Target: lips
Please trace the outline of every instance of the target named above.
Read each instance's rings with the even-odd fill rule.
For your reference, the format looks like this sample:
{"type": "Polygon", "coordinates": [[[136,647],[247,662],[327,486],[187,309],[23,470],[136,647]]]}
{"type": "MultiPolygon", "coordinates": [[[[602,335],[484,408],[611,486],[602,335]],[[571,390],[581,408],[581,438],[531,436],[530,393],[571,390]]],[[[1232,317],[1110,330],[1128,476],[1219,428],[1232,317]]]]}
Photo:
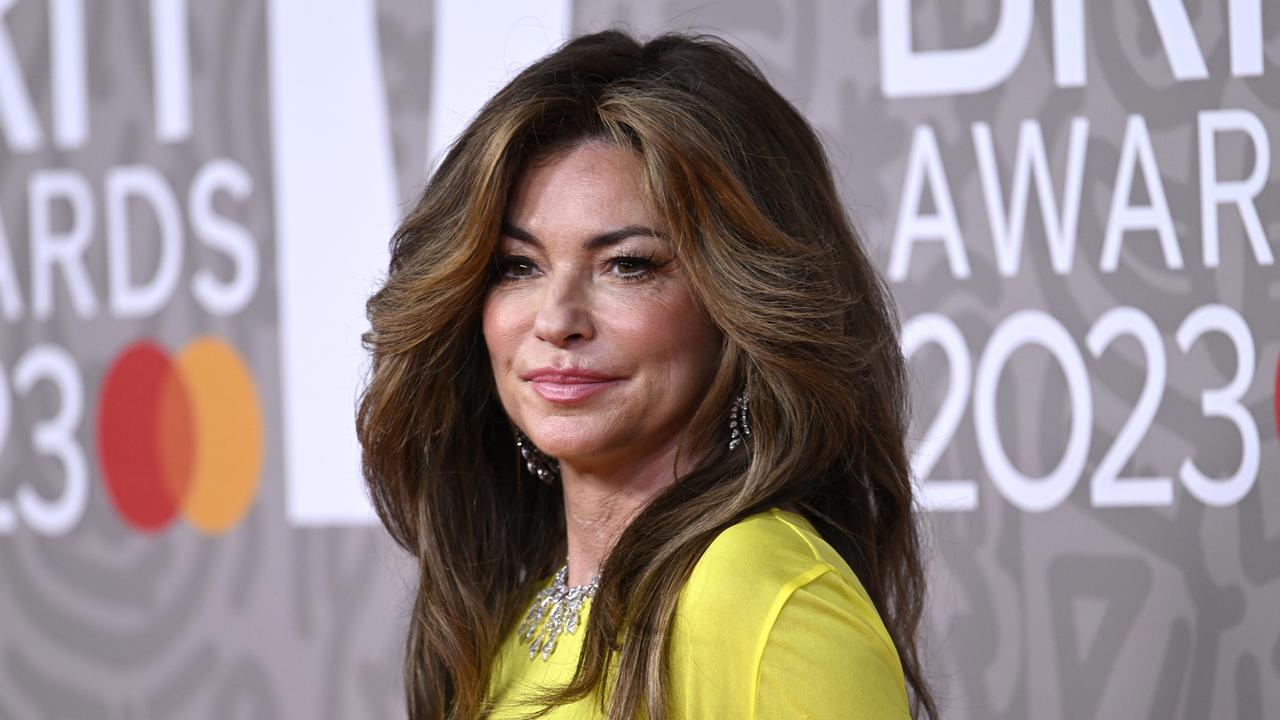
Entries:
{"type": "Polygon", "coordinates": [[[537,394],[547,401],[560,404],[570,404],[582,401],[619,383],[622,378],[582,368],[540,368],[521,375],[521,378],[529,382],[537,394]]]}

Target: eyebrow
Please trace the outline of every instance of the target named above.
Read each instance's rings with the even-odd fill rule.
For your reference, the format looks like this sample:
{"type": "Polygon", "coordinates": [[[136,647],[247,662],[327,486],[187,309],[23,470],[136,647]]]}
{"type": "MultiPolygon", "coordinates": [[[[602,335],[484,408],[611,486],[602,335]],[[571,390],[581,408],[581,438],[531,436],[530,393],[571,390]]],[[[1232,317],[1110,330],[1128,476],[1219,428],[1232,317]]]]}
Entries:
{"type": "MultiPolygon", "coordinates": [[[[616,244],[627,238],[637,236],[651,236],[665,241],[668,237],[663,233],[646,226],[634,224],[596,235],[587,240],[583,247],[588,250],[595,250],[616,244]]],[[[505,235],[540,248],[542,247],[541,243],[532,233],[503,221],[500,231],[505,235]]]]}

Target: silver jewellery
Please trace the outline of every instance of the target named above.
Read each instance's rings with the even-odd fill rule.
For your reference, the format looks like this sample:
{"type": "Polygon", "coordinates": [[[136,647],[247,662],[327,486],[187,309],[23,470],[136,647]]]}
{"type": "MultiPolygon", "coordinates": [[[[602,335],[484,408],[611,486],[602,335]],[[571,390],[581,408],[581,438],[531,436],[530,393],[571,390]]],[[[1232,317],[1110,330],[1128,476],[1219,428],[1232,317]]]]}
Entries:
{"type": "Polygon", "coordinates": [[[747,404],[748,398],[745,388],[735,399],[730,409],[729,416],[730,438],[728,448],[733,451],[741,444],[745,443],[751,434],[747,413],[747,404]]]}
{"type": "Polygon", "coordinates": [[[531,440],[513,425],[516,445],[530,473],[549,485],[553,485],[559,476],[558,464],[534,445],[531,440]]]}
{"type": "Polygon", "coordinates": [[[545,662],[556,646],[558,637],[565,632],[573,634],[578,627],[580,610],[586,599],[594,597],[600,578],[599,572],[593,576],[589,582],[571,587],[567,587],[567,559],[565,565],[558,570],[551,585],[537,593],[533,606],[518,631],[521,642],[532,642],[528,654],[532,661],[540,651],[545,662]]]}

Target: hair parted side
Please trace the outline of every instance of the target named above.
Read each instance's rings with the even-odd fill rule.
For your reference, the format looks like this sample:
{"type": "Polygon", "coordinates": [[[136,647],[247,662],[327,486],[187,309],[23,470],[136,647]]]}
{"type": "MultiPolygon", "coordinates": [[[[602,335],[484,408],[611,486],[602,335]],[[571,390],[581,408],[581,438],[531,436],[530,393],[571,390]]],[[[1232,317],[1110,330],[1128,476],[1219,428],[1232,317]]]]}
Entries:
{"type": "Polygon", "coordinates": [[[574,38],[518,75],[486,104],[456,141],[393,236],[388,276],[367,304],[372,372],[356,413],[365,479],[379,517],[395,540],[416,558],[419,578],[405,649],[405,694],[410,718],[481,718],[493,657],[535,591],[532,581],[552,573],[566,553],[560,489],[530,477],[514,451],[514,431],[498,400],[479,321],[509,192],[523,167],[583,142],[602,141],[633,149],[644,160],[643,186],[698,300],[725,337],[719,370],[692,420],[685,448],[713,448],[700,465],[655,497],[623,533],[603,565],[574,680],[540,698],[547,706],[592,696],[610,718],[666,719],[666,641],[679,591],[702,553],[719,532],[751,513],[793,501],[862,580],[897,646],[917,717],[938,715],[916,652],[925,585],[905,442],[909,408],[897,317],[890,296],[844,212],[825,156],[813,129],[739,50],[711,35],[664,34],[642,44],[621,31],[611,30],[574,38]],[[742,389],[750,394],[750,451],[728,449],[724,415],[742,389]]]}

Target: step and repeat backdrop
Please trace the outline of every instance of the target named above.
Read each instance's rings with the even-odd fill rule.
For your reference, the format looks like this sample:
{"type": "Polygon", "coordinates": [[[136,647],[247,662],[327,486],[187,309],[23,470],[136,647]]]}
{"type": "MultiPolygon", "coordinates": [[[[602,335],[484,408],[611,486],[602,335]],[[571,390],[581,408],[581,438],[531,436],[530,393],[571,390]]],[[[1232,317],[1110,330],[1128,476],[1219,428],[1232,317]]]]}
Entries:
{"type": "Polygon", "coordinates": [[[618,24],[644,36],[671,29],[714,32],[741,46],[820,131],[852,216],[897,296],[914,383],[913,455],[931,556],[926,659],[946,718],[1280,718],[1280,267],[1280,199],[1272,139],[1280,137],[1280,6],[1268,0],[1033,0],[609,1],[0,0],[0,718],[330,718],[402,716],[399,652],[414,573],[376,524],[360,484],[352,411],[363,372],[363,302],[385,269],[388,236],[459,127],[502,81],[570,35],[618,24]]]}

